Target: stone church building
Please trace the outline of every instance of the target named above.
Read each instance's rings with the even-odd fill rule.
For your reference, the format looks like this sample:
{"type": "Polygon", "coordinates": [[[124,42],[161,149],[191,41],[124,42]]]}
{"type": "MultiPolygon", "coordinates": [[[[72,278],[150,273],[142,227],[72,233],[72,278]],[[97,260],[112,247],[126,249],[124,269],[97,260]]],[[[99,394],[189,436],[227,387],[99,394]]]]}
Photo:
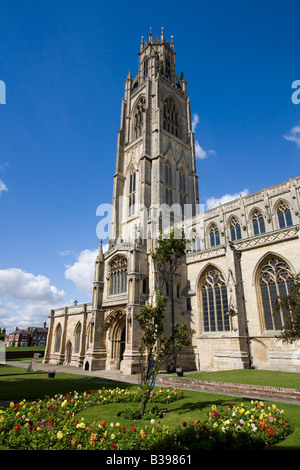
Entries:
{"type": "Polygon", "coordinates": [[[169,300],[166,315],[166,333],[172,332],[171,299],[173,299],[175,323],[187,322],[194,331],[191,346],[185,349],[176,361],[185,370],[218,370],[250,368],[300,372],[300,342],[288,346],[276,338],[285,322],[286,312],[273,316],[274,298],[288,294],[291,284],[291,276],[300,271],[299,241],[300,177],[283,182],[204,212],[200,210],[190,103],[187,93],[187,83],[183,74],[177,76],[173,40],[166,42],[162,30],[160,38],[153,38],[151,32],[147,41],[141,40],[139,56],[138,73],[134,78],[129,71],[125,84],[125,93],[122,101],[120,130],[118,134],[116,166],[113,182],[111,233],[108,249],[104,254],[101,242],[95,264],[92,303],[63,307],[51,311],[44,362],[51,364],[69,364],[86,370],[115,369],[127,374],[137,373],[139,365],[138,349],[141,333],[134,315],[142,306],[155,300],[155,292],[159,287],[159,276],[154,267],[151,255],[160,231],[175,226],[183,226],[186,238],[190,241],[184,261],[175,275],[172,285],[166,285],[169,300]]]}

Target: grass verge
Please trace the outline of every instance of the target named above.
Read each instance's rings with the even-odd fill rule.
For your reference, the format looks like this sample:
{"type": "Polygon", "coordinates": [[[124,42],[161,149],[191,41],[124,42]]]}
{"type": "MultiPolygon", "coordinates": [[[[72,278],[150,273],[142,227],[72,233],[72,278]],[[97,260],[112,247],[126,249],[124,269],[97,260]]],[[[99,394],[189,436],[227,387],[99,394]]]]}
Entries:
{"type": "MultiPolygon", "coordinates": [[[[12,376],[0,376],[0,402],[11,401],[31,400],[42,398],[46,395],[50,397],[56,394],[65,394],[75,390],[79,392],[115,387],[134,389],[137,385],[120,383],[91,376],[82,376],[78,374],[71,374],[57,373],[53,379],[46,374],[37,374],[27,375],[23,368],[17,368],[10,365],[0,366],[0,373],[24,372],[22,375],[12,376]]],[[[201,419],[207,415],[213,405],[226,405],[230,404],[237,405],[249,403],[249,399],[189,391],[185,390],[185,399],[161,407],[168,409],[161,421],[168,426],[174,426],[183,421],[201,419]]],[[[252,383],[260,385],[282,386],[290,388],[299,388],[297,374],[263,371],[234,371],[196,374],[200,380],[219,380],[227,382],[252,383]]],[[[284,409],[286,415],[295,431],[286,439],[267,449],[276,450],[300,450],[300,406],[280,403],[275,402],[280,409],[284,409]]],[[[101,407],[93,407],[85,410],[78,415],[87,421],[104,420],[108,422],[118,422],[126,427],[133,421],[121,417],[120,412],[124,410],[124,404],[114,404],[101,407]]],[[[138,420],[135,425],[142,428],[148,424],[146,420],[138,420]]],[[[139,404],[132,405],[138,408],[139,404]]],[[[269,399],[266,403],[272,403],[269,399]]]]}

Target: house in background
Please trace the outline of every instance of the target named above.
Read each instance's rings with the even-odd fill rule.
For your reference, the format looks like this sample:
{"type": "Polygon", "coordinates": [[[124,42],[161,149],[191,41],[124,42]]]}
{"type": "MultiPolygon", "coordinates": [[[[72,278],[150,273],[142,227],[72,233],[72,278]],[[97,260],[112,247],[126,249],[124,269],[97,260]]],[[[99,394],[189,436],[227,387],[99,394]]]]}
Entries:
{"type": "Polygon", "coordinates": [[[8,337],[6,339],[6,346],[16,346],[14,347],[20,346],[25,347],[30,345],[30,334],[26,330],[20,329],[17,326],[16,328],[13,332],[9,333],[8,337]]]}
{"type": "Polygon", "coordinates": [[[5,338],[5,346],[19,346],[23,347],[32,346],[45,346],[47,339],[48,329],[46,326],[46,322],[43,322],[43,327],[28,327],[26,330],[20,329],[18,327],[5,338]]]}
{"type": "Polygon", "coordinates": [[[48,328],[46,326],[46,322],[43,322],[43,327],[29,327],[27,328],[27,332],[29,332],[31,337],[30,346],[46,346],[47,336],[48,332],[48,328]]]}

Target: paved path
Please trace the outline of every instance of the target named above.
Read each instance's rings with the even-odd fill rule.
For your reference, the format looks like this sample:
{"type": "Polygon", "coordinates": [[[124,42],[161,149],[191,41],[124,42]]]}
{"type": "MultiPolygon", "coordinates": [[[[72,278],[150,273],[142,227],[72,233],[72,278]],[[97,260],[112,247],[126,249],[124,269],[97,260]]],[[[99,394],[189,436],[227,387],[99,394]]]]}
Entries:
{"type": "MultiPolygon", "coordinates": [[[[76,367],[67,365],[55,365],[51,364],[37,363],[38,370],[48,372],[49,370],[53,370],[57,373],[61,372],[69,374],[74,374],[84,376],[92,376],[101,378],[105,378],[109,380],[138,384],[139,382],[139,375],[126,375],[117,370],[106,370],[86,371],[81,368],[76,367]]],[[[19,367],[27,368],[29,362],[20,362],[14,361],[9,364],[14,366],[19,367]]]]}
{"type": "MultiPolygon", "coordinates": [[[[73,374],[90,377],[99,377],[99,379],[105,379],[120,382],[136,384],[139,384],[140,375],[126,375],[117,370],[106,370],[86,371],[77,367],[66,365],[58,365],[39,363],[37,365],[39,371],[47,372],[54,369],[56,373],[62,372],[70,374],[73,374]]],[[[202,390],[211,393],[232,396],[239,396],[243,398],[249,397],[252,398],[257,399],[253,392],[254,391],[244,389],[239,391],[229,391],[230,387],[226,387],[226,383],[224,388],[220,388],[214,387],[212,391],[206,390],[202,390]],[[226,393],[226,388],[227,388],[228,393],[226,393]]],[[[271,400],[298,405],[300,404],[299,400],[292,399],[291,397],[285,396],[280,397],[275,393],[271,393],[269,389],[268,393],[261,392],[261,399],[271,400]]],[[[181,381],[179,377],[174,378],[174,382],[173,386],[177,388],[181,387],[180,382],[185,390],[196,390],[201,391],[198,384],[195,388],[195,382],[202,382],[192,379],[189,387],[187,377],[188,373],[187,372],[181,381]]],[[[158,375],[157,385],[160,386],[172,387],[172,377],[168,376],[158,375]]],[[[26,368],[28,367],[28,363],[12,361],[14,366],[26,368]]]]}

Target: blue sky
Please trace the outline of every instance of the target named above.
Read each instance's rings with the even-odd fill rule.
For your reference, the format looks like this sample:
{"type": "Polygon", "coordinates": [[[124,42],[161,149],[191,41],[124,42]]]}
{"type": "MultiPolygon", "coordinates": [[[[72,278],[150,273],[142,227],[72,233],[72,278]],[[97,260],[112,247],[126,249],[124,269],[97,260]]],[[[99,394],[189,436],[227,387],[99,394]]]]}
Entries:
{"type": "Polygon", "coordinates": [[[39,326],[47,317],[51,307],[64,306],[76,299],[80,302],[90,301],[90,287],[93,262],[99,243],[96,233],[98,204],[111,203],[117,139],[125,78],[129,70],[137,74],[139,44],[142,35],[147,40],[150,28],[158,37],[163,26],[166,40],[174,37],[178,75],[184,71],[193,114],[196,119],[195,136],[198,152],[197,164],[200,199],[202,204],[256,191],[299,175],[300,147],[300,106],[292,102],[292,81],[300,80],[299,1],[277,1],[200,1],[104,2],[88,0],[43,2],[13,1],[1,3],[0,58],[0,79],[6,84],[6,104],[0,104],[0,327],[11,331],[16,327],[39,326]]]}

